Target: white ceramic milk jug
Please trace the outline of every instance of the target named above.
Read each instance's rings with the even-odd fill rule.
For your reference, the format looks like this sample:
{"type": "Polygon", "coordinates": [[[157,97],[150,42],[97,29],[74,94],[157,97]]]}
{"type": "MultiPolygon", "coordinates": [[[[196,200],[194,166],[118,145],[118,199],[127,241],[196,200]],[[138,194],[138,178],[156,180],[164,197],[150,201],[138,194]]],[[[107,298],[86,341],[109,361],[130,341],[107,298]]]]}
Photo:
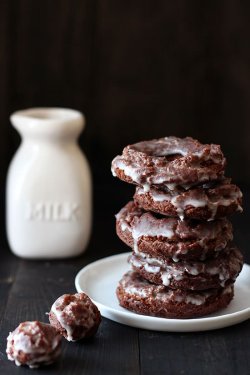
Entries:
{"type": "Polygon", "coordinates": [[[89,168],[87,161],[76,142],[78,137],[84,126],[84,116],[79,112],[71,109],[55,108],[32,108],[16,112],[11,117],[11,121],[22,137],[22,142],[10,165],[7,178],[6,205],[7,236],[11,250],[18,256],[26,258],[59,258],[75,256],[83,252],[88,242],[91,228],[91,180],[89,168]]]}

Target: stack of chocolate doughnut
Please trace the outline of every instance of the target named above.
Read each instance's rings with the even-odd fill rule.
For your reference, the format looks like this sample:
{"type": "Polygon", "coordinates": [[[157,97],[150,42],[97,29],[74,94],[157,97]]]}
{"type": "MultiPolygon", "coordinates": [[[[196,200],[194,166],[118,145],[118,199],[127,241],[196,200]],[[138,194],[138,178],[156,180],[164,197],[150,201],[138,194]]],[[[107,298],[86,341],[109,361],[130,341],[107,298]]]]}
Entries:
{"type": "Polygon", "coordinates": [[[237,211],[242,212],[242,192],[224,175],[226,161],[219,145],[211,144],[203,144],[189,137],[184,138],[167,137],[153,140],[141,142],[125,147],[122,154],[116,157],[112,162],[112,173],[123,181],[137,185],[134,197],[116,216],[116,231],[121,240],[133,249],[129,259],[132,269],[123,276],[116,290],[120,305],[139,314],[172,318],[192,318],[207,315],[226,307],[234,297],[234,283],[243,266],[243,258],[239,249],[232,243],[233,237],[232,226],[227,217],[237,211]]]}

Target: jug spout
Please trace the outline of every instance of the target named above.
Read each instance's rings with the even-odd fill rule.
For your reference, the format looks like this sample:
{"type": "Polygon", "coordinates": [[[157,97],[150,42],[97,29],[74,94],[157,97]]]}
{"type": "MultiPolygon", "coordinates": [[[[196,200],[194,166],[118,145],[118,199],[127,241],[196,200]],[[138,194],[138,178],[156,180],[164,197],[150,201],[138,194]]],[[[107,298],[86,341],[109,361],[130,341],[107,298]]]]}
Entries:
{"type": "Polygon", "coordinates": [[[19,111],[13,113],[10,118],[13,125],[18,131],[22,137],[29,137],[41,139],[45,138],[52,139],[58,139],[77,138],[83,129],[85,124],[85,119],[82,113],[75,110],[63,108],[58,108],[32,108],[19,111]]]}

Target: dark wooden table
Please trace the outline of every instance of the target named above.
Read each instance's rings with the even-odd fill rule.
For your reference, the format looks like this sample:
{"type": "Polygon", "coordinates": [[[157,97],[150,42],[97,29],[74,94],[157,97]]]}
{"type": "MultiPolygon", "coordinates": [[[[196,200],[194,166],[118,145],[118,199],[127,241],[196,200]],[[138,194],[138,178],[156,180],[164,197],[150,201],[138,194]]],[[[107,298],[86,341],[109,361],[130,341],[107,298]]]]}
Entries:
{"type": "MultiPolygon", "coordinates": [[[[19,259],[10,253],[3,235],[1,243],[0,278],[0,346],[0,375],[19,374],[49,374],[72,375],[76,374],[93,375],[103,374],[156,375],[166,374],[229,375],[250,375],[250,320],[228,328],[205,332],[195,333],[170,333],[156,332],[132,328],[116,323],[104,318],[96,337],[85,343],[71,343],[63,342],[63,351],[60,361],[54,365],[36,370],[30,370],[25,367],[16,367],[13,362],[7,360],[5,352],[7,335],[21,322],[27,320],[36,320],[47,321],[46,313],[55,299],[61,294],[75,292],[74,279],[78,270],[89,263],[99,258],[129,250],[116,238],[114,226],[114,215],[131,195],[131,190],[122,191],[124,185],[118,185],[117,190],[113,191],[107,187],[100,186],[95,193],[95,212],[92,238],[85,254],[78,258],[58,261],[31,261],[19,259]],[[109,192],[110,199],[102,199],[109,192]]],[[[232,219],[235,226],[235,242],[242,248],[246,262],[250,263],[250,253],[248,249],[250,240],[248,203],[250,195],[245,189],[245,215],[238,215],[232,219]]]]}

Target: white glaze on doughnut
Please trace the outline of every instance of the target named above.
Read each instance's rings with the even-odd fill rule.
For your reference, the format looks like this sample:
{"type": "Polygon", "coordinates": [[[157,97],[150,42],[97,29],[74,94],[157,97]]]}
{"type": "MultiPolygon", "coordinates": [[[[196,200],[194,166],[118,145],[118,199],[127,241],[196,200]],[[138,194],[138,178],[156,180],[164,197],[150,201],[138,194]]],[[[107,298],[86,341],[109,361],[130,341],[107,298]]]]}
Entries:
{"type": "MultiPolygon", "coordinates": [[[[53,337],[51,342],[48,342],[46,338],[42,336],[41,329],[38,322],[34,321],[27,321],[20,324],[15,331],[9,333],[7,340],[7,347],[6,351],[8,359],[15,362],[16,366],[20,366],[22,363],[17,359],[21,352],[28,355],[30,359],[24,363],[31,368],[36,368],[43,364],[47,365],[53,362],[59,355],[61,351],[60,343],[61,341],[61,337],[58,333],[53,337]]],[[[45,324],[44,322],[39,324],[45,324]]]]}
{"type": "MultiPolygon", "coordinates": [[[[161,286],[150,283],[143,279],[139,278],[136,274],[131,271],[124,275],[120,282],[120,285],[125,293],[133,298],[137,296],[144,299],[151,300],[155,299],[164,302],[172,301],[178,303],[183,303],[195,305],[200,305],[205,304],[208,298],[213,295],[212,291],[191,292],[185,291],[173,290],[166,287],[161,286]]],[[[231,285],[223,290],[222,294],[232,293],[232,287],[231,285]]]]}
{"type": "Polygon", "coordinates": [[[237,250],[233,249],[227,254],[227,258],[219,261],[212,259],[206,262],[192,261],[191,262],[185,261],[175,263],[170,260],[166,261],[162,261],[159,259],[151,257],[146,254],[141,252],[132,254],[129,258],[131,265],[138,269],[143,269],[149,273],[158,273],[162,281],[163,285],[168,286],[171,279],[177,281],[182,280],[185,275],[191,276],[206,275],[217,276],[222,287],[224,287],[226,282],[234,275],[233,278],[237,276],[241,269],[242,265],[242,261],[238,257],[237,250]]]}
{"type": "MultiPolygon", "coordinates": [[[[55,315],[61,326],[65,329],[66,333],[65,338],[69,341],[77,341],[73,337],[74,330],[78,326],[82,327],[83,326],[85,327],[86,331],[95,324],[94,318],[95,314],[93,310],[90,305],[86,305],[83,301],[77,299],[73,300],[68,304],[64,305],[64,295],[60,296],[54,303],[51,308],[51,312],[55,315]],[[73,313],[78,304],[84,304],[81,315],[77,318],[76,314],[73,313]],[[72,324],[68,324],[69,319],[74,322],[72,324]]],[[[79,337],[76,339],[79,340],[79,337]]],[[[84,336],[84,331],[83,334],[84,336]]]]}
{"type": "Polygon", "coordinates": [[[112,163],[112,173],[119,176],[118,170],[123,172],[123,174],[131,179],[133,183],[140,185],[162,185],[167,186],[172,190],[170,185],[174,183],[173,188],[177,185],[175,184],[192,186],[198,182],[215,180],[222,176],[225,165],[225,160],[219,145],[202,145],[197,141],[189,137],[184,138],[168,137],[141,142],[125,147],[122,154],[115,157],[112,163]],[[204,166],[205,161],[211,162],[204,166]],[[174,158],[170,157],[174,154],[174,158]]]}
{"type": "MultiPolygon", "coordinates": [[[[167,217],[157,218],[151,212],[146,212],[138,207],[133,202],[129,202],[116,216],[118,229],[122,232],[128,231],[133,239],[133,248],[135,252],[139,252],[138,244],[143,236],[143,241],[153,241],[158,241],[167,246],[173,246],[171,253],[172,258],[176,263],[184,255],[188,252],[190,247],[197,246],[203,249],[201,253],[201,260],[205,259],[207,250],[211,249],[211,241],[214,241],[213,250],[217,252],[221,251],[232,238],[232,227],[229,221],[225,219],[220,219],[209,222],[201,222],[194,225],[189,221],[181,221],[180,219],[167,217]]],[[[124,237],[129,235],[124,233],[124,237]]]]}
{"type": "Polygon", "coordinates": [[[150,220],[150,214],[147,214],[143,215],[135,221],[131,227],[131,231],[134,242],[134,250],[138,252],[138,240],[143,236],[157,237],[159,236],[164,237],[170,239],[174,236],[173,225],[174,227],[174,221],[163,221],[164,219],[161,221],[159,220],[156,224],[154,221],[150,220]]]}
{"type": "Polygon", "coordinates": [[[151,199],[155,202],[164,202],[172,204],[175,207],[178,217],[183,220],[185,215],[185,211],[188,207],[192,207],[196,208],[201,207],[206,207],[210,212],[210,216],[207,220],[214,220],[217,213],[218,207],[222,206],[226,207],[234,203],[237,203],[237,211],[242,212],[242,208],[237,202],[242,198],[242,193],[238,188],[232,189],[228,195],[224,198],[222,194],[218,199],[206,195],[206,191],[197,189],[194,194],[197,197],[192,197],[192,191],[184,193],[179,193],[173,190],[171,193],[165,192],[160,190],[152,189],[145,191],[143,187],[138,187],[136,191],[137,195],[143,195],[146,193],[148,193],[151,199]]]}

